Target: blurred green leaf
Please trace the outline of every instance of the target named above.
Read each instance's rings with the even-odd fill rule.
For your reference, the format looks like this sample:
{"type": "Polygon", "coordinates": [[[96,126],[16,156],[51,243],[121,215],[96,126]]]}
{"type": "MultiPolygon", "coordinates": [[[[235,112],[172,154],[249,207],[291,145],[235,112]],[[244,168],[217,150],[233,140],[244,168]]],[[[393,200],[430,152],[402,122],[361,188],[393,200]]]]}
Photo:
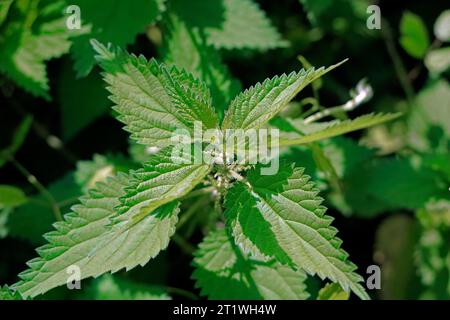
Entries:
{"type": "Polygon", "coordinates": [[[20,189],[16,187],[8,185],[0,185],[0,209],[2,209],[7,207],[12,208],[21,205],[27,201],[27,198],[24,192],[20,189]]]}
{"type": "Polygon", "coordinates": [[[409,209],[413,210],[423,207],[431,198],[440,196],[443,197],[448,193],[448,187],[444,179],[438,174],[427,168],[421,164],[415,164],[417,159],[408,159],[384,158],[365,163],[355,169],[344,181],[345,199],[347,203],[353,210],[356,215],[368,218],[388,210],[405,209],[409,209]]]}
{"type": "Polygon", "coordinates": [[[428,32],[424,23],[421,17],[411,12],[407,11],[403,15],[400,22],[400,28],[401,36],[399,41],[403,48],[407,53],[413,57],[418,59],[422,58],[425,54],[430,44],[428,32]]]}
{"type": "Polygon", "coordinates": [[[27,136],[32,124],[33,120],[32,116],[26,116],[22,121],[15,131],[13,135],[12,140],[10,145],[4,149],[0,150],[0,168],[8,161],[10,157],[13,157],[23,144],[27,136]]]}
{"type": "Polygon", "coordinates": [[[417,222],[412,218],[404,214],[393,214],[382,221],[376,232],[374,255],[374,260],[380,267],[382,271],[381,276],[381,281],[382,285],[379,294],[380,298],[389,300],[408,299],[415,298],[417,284],[418,280],[415,275],[414,256],[418,233],[417,222]]]}
{"type": "MultiPolygon", "coordinates": [[[[51,230],[51,226],[55,221],[54,214],[50,205],[45,197],[41,195],[36,195],[29,198],[28,202],[17,208],[14,211],[9,217],[7,225],[10,236],[28,240],[34,245],[43,243],[45,241],[42,235],[51,230]]],[[[59,204],[62,213],[68,212],[70,207],[76,202],[81,193],[80,187],[76,184],[72,173],[67,174],[47,187],[48,190],[59,204]]]]}
{"type": "Polygon", "coordinates": [[[78,132],[93,122],[97,118],[109,110],[110,103],[107,97],[108,94],[106,90],[99,74],[95,72],[90,73],[88,76],[82,79],[76,79],[72,66],[68,63],[65,63],[62,68],[60,79],[58,86],[58,99],[60,103],[62,111],[61,113],[62,129],[63,138],[66,140],[73,138],[78,132]]]}
{"type": "Polygon", "coordinates": [[[132,282],[128,280],[122,279],[119,276],[115,275],[106,274],[97,279],[95,279],[89,288],[86,296],[83,296],[84,299],[105,300],[168,300],[172,298],[164,291],[163,287],[144,285],[132,282]]]}
{"type": "Polygon", "coordinates": [[[319,20],[320,17],[332,6],[333,0],[325,0],[321,1],[313,0],[300,0],[300,2],[303,6],[305,11],[306,11],[308,19],[314,24],[318,24],[319,20]]]}
{"type": "Polygon", "coordinates": [[[450,86],[447,81],[440,79],[431,83],[421,90],[417,97],[417,102],[409,114],[407,119],[408,129],[408,142],[410,146],[419,151],[425,152],[429,151],[434,152],[447,153],[450,143],[450,108],[450,86]]]}
{"type": "Polygon", "coordinates": [[[83,160],[77,162],[77,168],[75,172],[75,181],[86,192],[90,189],[94,188],[97,183],[100,182],[105,181],[107,177],[114,175],[119,172],[127,173],[130,169],[137,169],[134,163],[128,159],[119,155],[104,155],[94,154],[93,159],[91,160],[83,160]]]}
{"type": "Polygon", "coordinates": [[[446,200],[438,200],[430,203],[424,208],[417,212],[417,217],[421,224],[422,228],[421,234],[418,245],[416,249],[417,260],[416,261],[421,281],[425,288],[420,297],[423,299],[435,299],[446,300],[450,299],[450,245],[449,241],[450,237],[450,201],[446,200]]]}
{"type": "Polygon", "coordinates": [[[8,235],[9,231],[7,225],[10,213],[11,213],[12,209],[13,208],[0,208],[0,239],[2,239],[6,237],[8,235]]]}
{"type": "Polygon", "coordinates": [[[450,66],[450,47],[436,49],[429,51],[425,57],[425,64],[429,71],[434,74],[439,74],[447,70],[450,66]]]}
{"type": "Polygon", "coordinates": [[[328,283],[321,289],[320,290],[318,294],[317,300],[348,300],[350,296],[350,292],[345,292],[342,288],[338,283],[328,283]]]}
{"type": "Polygon", "coordinates": [[[3,23],[7,16],[10,7],[13,2],[13,0],[0,0],[0,27],[2,23],[3,23]]]}
{"type": "Polygon", "coordinates": [[[450,9],[442,12],[437,19],[434,25],[434,33],[437,39],[441,41],[446,42],[450,41],[450,9]]]}
{"type": "Polygon", "coordinates": [[[270,20],[266,15],[253,0],[193,0],[189,1],[181,0],[172,0],[170,3],[172,10],[191,27],[200,27],[205,33],[210,44],[217,48],[232,49],[249,49],[264,50],[288,46],[288,44],[273,26],[270,20]]]}

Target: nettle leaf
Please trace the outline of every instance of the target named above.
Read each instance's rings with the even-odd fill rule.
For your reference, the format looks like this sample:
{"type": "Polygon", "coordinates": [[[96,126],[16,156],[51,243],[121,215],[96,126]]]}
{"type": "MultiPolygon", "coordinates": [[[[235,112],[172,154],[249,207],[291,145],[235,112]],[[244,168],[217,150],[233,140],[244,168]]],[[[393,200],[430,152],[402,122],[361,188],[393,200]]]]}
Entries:
{"type": "Polygon", "coordinates": [[[143,164],[143,168],[132,173],[131,179],[126,189],[126,194],[121,197],[121,205],[116,223],[126,221],[131,223],[135,223],[150,213],[155,209],[160,206],[182,197],[191,191],[196,185],[200,183],[211,170],[210,166],[202,163],[196,164],[192,153],[172,154],[173,148],[166,148],[157,154],[151,157],[149,161],[143,164]]]}
{"type": "Polygon", "coordinates": [[[127,125],[124,129],[132,133],[131,137],[140,143],[152,146],[162,147],[171,144],[171,139],[176,130],[187,130],[193,137],[193,129],[195,120],[201,122],[205,128],[213,128],[217,126],[217,117],[212,107],[210,93],[205,84],[191,75],[174,67],[169,68],[153,59],[148,61],[142,56],[130,55],[118,49],[114,50],[110,46],[106,47],[94,40],[92,44],[98,54],[97,59],[105,71],[104,78],[108,85],[107,89],[112,93],[111,99],[116,105],[113,109],[119,113],[118,119],[127,125]]]}
{"type": "Polygon", "coordinates": [[[304,300],[309,297],[304,283],[306,276],[304,272],[295,270],[277,263],[269,263],[262,260],[256,260],[245,257],[235,245],[223,229],[211,232],[203,241],[194,255],[193,265],[196,267],[192,277],[196,280],[196,287],[201,288],[201,294],[206,295],[211,299],[294,299],[304,300]]]}
{"type": "Polygon", "coordinates": [[[123,47],[134,42],[137,34],[145,32],[145,27],[155,21],[165,7],[164,0],[135,0],[130,2],[126,2],[119,0],[69,0],[66,5],[79,5],[81,12],[81,16],[83,23],[89,25],[89,32],[73,38],[72,54],[75,61],[75,67],[78,77],[83,77],[90,73],[95,63],[94,52],[89,42],[93,38],[106,43],[110,42],[116,45],[123,47]]]}
{"type": "Polygon", "coordinates": [[[180,68],[184,69],[205,82],[210,89],[214,105],[218,114],[222,116],[231,99],[235,97],[240,91],[241,86],[238,80],[232,78],[226,66],[222,62],[218,51],[206,43],[206,39],[201,33],[198,28],[190,28],[181,20],[177,16],[172,14],[167,16],[164,20],[168,31],[162,51],[162,55],[166,64],[171,65],[175,65],[180,68]]]}
{"type": "Polygon", "coordinates": [[[326,73],[337,67],[345,61],[326,68],[321,68],[317,69],[311,68],[307,70],[302,69],[301,71],[292,73],[288,75],[276,76],[271,79],[266,79],[262,84],[258,83],[254,86],[247,89],[236,97],[231,103],[226,113],[222,126],[225,129],[239,128],[243,129],[258,128],[265,124],[284,108],[299,92],[309,84],[326,73]]]}
{"type": "Polygon", "coordinates": [[[278,261],[302,269],[311,274],[317,274],[322,278],[328,278],[340,284],[346,291],[350,289],[362,299],[369,299],[364,289],[358,282],[362,281],[361,277],[355,273],[356,266],[347,259],[348,255],[340,246],[342,241],[336,237],[337,230],[331,226],[332,217],[325,215],[326,208],[320,204],[324,200],[317,196],[318,191],[310,181],[308,176],[303,174],[304,169],[291,166],[285,164],[275,176],[259,176],[259,165],[248,174],[248,185],[236,184],[228,194],[225,202],[229,204],[240,200],[235,198],[237,188],[245,187],[254,199],[252,203],[246,204],[255,206],[250,211],[260,213],[255,215],[255,223],[246,226],[247,213],[241,210],[234,215],[229,213],[234,209],[228,205],[226,214],[229,219],[234,219],[232,232],[238,246],[244,247],[244,251],[251,251],[255,249],[245,249],[249,242],[253,243],[263,255],[274,258],[278,261]],[[241,241],[248,238],[249,241],[241,241]],[[240,228],[235,227],[239,224],[240,228]]]}
{"type": "Polygon", "coordinates": [[[383,123],[384,122],[393,120],[401,116],[401,113],[390,113],[386,114],[380,113],[376,114],[372,113],[373,114],[367,114],[351,120],[338,121],[338,120],[320,124],[315,131],[312,131],[302,136],[296,133],[291,132],[280,136],[280,146],[289,146],[305,144],[328,138],[344,134],[350,132],[362,129],[383,123]]]}
{"type": "Polygon", "coordinates": [[[111,178],[105,183],[99,183],[96,190],[91,190],[87,196],[81,198],[81,204],[72,207],[73,211],[65,216],[65,220],[54,224],[56,230],[43,235],[49,243],[37,249],[39,257],[28,262],[29,269],[19,275],[22,280],[13,286],[25,297],[33,297],[43,293],[55,287],[65,284],[68,278],[67,267],[76,266],[80,268],[81,278],[94,277],[109,271],[115,272],[123,268],[129,270],[138,265],[144,265],[161,251],[167,247],[170,237],[174,232],[179,210],[177,203],[173,202],[159,208],[135,224],[119,225],[111,226],[110,219],[115,213],[114,208],[120,204],[119,199],[125,193],[124,189],[130,180],[128,175],[120,174],[111,178]]]}
{"type": "Polygon", "coordinates": [[[9,287],[5,285],[4,287],[0,286],[0,301],[3,300],[22,300],[22,299],[19,293],[17,292],[12,291],[9,287]]]}
{"type": "Polygon", "coordinates": [[[64,4],[61,0],[53,4],[48,1],[42,1],[37,5],[21,6],[18,4],[12,6],[10,12],[11,19],[7,19],[0,42],[2,49],[0,52],[0,70],[7,75],[19,85],[27,91],[34,95],[50,99],[48,82],[45,61],[60,56],[68,51],[70,46],[69,33],[65,25],[65,18],[61,16],[64,4]]]}
{"type": "Polygon", "coordinates": [[[186,1],[180,0],[173,0],[171,3],[171,9],[175,12],[189,25],[201,28],[207,36],[208,42],[217,48],[232,49],[249,49],[264,50],[282,47],[286,47],[288,42],[283,40],[266,15],[253,0],[211,0],[207,1],[199,0],[186,1]]]}

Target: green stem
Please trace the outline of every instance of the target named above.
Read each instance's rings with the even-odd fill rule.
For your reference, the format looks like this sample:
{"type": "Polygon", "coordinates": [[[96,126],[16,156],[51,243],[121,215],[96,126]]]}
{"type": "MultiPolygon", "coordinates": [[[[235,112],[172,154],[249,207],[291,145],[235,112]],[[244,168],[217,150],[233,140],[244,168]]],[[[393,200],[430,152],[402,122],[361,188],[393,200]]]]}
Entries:
{"type": "Polygon", "coordinates": [[[173,241],[181,248],[183,252],[189,255],[192,255],[196,250],[196,248],[185,239],[181,236],[178,234],[174,234],[172,237],[173,241]]]}
{"type": "Polygon", "coordinates": [[[412,107],[414,102],[415,93],[412,85],[410,81],[405,67],[396,48],[393,38],[391,29],[389,24],[387,20],[383,19],[382,22],[383,26],[382,30],[382,34],[389,54],[393,63],[399,81],[408,101],[409,106],[412,107]]]}
{"type": "Polygon", "coordinates": [[[32,174],[13,157],[10,157],[9,160],[17,169],[17,170],[23,174],[30,184],[34,186],[49,202],[55,217],[57,221],[62,221],[63,219],[58,205],[55,199],[49,191],[38,181],[36,177],[32,174]]]}
{"type": "MultiPolygon", "coordinates": [[[[199,199],[193,204],[189,207],[189,208],[181,217],[177,225],[177,229],[180,230],[183,225],[188,221],[190,220],[190,219],[197,210],[209,201],[209,199],[205,197],[199,199]]],[[[200,189],[203,190],[205,189],[200,189]]]]}
{"type": "Polygon", "coordinates": [[[212,193],[215,189],[215,187],[206,187],[204,188],[195,190],[191,192],[187,195],[180,199],[183,200],[188,199],[203,195],[212,193]]]}

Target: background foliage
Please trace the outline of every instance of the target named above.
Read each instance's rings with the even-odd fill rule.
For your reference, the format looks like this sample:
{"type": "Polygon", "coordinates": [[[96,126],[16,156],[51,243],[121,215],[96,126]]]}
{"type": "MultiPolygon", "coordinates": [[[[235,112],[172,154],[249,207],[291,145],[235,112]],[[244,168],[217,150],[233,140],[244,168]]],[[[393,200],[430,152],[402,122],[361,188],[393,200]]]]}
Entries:
{"type": "MultiPolygon", "coordinates": [[[[33,248],[46,242],[42,236],[61,215],[67,212],[81,194],[111,174],[135,168],[153,152],[132,142],[115,119],[89,40],[93,38],[126,48],[131,52],[179,66],[205,80],[217,105],[218,115],[222,117],[228,101],[243,89],[272,76],[310,66],[331,65],[346,58],[350,60],[306,89],[272,124],[292,135],[303,128],[296,119],[310,108],[319,110],[344,104],[352,97],[350,92],[363,77],[373,88],[373,98],[350,113],[338,112],[330,117],[343,120],[372,112],[404,112],[404,117],[366,130],[290,149],[282,154],[283,160],[300,164],[318,185],[347,251],[363,276],[368,265],[377,264],[382,267],[382,289],[369,292],[374,299],[450,299],[450,154],[450,88],[449,84],[450,48],[450,14],[444,1],[435,1],[430,5],[423,1],[379,1],[382,17],[381,30],[369,30],[366,26],[368,0],[293,0],[275,1],[233,0],[138,0],[125,2],[117,0],[0,0],[0,122],[0,284],[13,284],[29,259],[35,256],[33,248]],[[72,3],[81,7],[82,30],[67,30],[64,9],[72,3]]],[[[182,202],[180,222],[195,211],[195,215],[181,226],[168,249],[142,268],[84,281],[82,291],[57,288],[40,297],[44,299],[97,299],[196,298],[202,293],[191,278],[193,268],[202,258],[197,256],[191,266],[192,252],[206,233],[212,206],[193,199],[182,202]]],[[[329,285],[320,291],[321,281],[310,277],[306,282],[312,299],[334,296],[329,285]]],[[[212,234],[205,243],[222,241],[224,235],[212,234]]],[[[0,289],[0,299],[11,294],[5,289],[0,289]]],[[[196,273],[209,271],[197,268],[196,273]]]]}

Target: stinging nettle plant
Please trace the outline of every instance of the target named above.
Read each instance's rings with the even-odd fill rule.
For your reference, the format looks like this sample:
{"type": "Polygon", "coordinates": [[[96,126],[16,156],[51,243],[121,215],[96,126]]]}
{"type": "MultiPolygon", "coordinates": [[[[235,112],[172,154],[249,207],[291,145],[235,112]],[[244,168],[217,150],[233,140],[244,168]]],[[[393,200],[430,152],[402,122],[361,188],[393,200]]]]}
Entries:
{"type": "MultiPolygon", "coordinates": [[[[303,70],[265,80],[237,95],[229,104],[222,121],[207,84],[181,69],[129,54],[119,49],[92,41],[100,65],[119,119],[137,142],[149,147],[158,147],[159,152],[149,157],[141,169],[115,175],[98,184],[83,197],[61,221],[54,224],[55,230],[43,235],[49,243],[37,249],[38,257],[28,262],[29,269],[19,275],[21,280],[11,287],[24,298],[35,297],[67,282],[67,268],[72,265],[80,267],[82,279],[144,265],[166,248],[177,227],[181,202],[192,193],[211,192],[210,201],[214,201],[213,226],[194,254],[193,265],[195,269],[193,276],[202,294],[214,299],[307,299],[309,295],[304,282],[308,274],[328,279],[363,299],[370,298],[360,282],[364,279],[355,272],[356,266],[348,260],[348,255],[341,247],[341,240],[336,236],[337,230],[331,225],[333,218],[328,216],[316,189],[302,168],[290,163],[282,163],[277,174],[269,176],[260,175],[260,165],[242,167],[235,172],[235,164],[175,164],[171,158],[171,138],[174,131],[181,128],[192,132],[195,120],[201,122],[204,129],[257,129],[266,126],[303,88],[335,67],[303,70]]],[[[280,136],[280,146],[285,147],[313,142],[370,126],[396,118],[399,114],[371,114],[352,120],[305,124],[307,134],[299,130],[280,136]]]]}

